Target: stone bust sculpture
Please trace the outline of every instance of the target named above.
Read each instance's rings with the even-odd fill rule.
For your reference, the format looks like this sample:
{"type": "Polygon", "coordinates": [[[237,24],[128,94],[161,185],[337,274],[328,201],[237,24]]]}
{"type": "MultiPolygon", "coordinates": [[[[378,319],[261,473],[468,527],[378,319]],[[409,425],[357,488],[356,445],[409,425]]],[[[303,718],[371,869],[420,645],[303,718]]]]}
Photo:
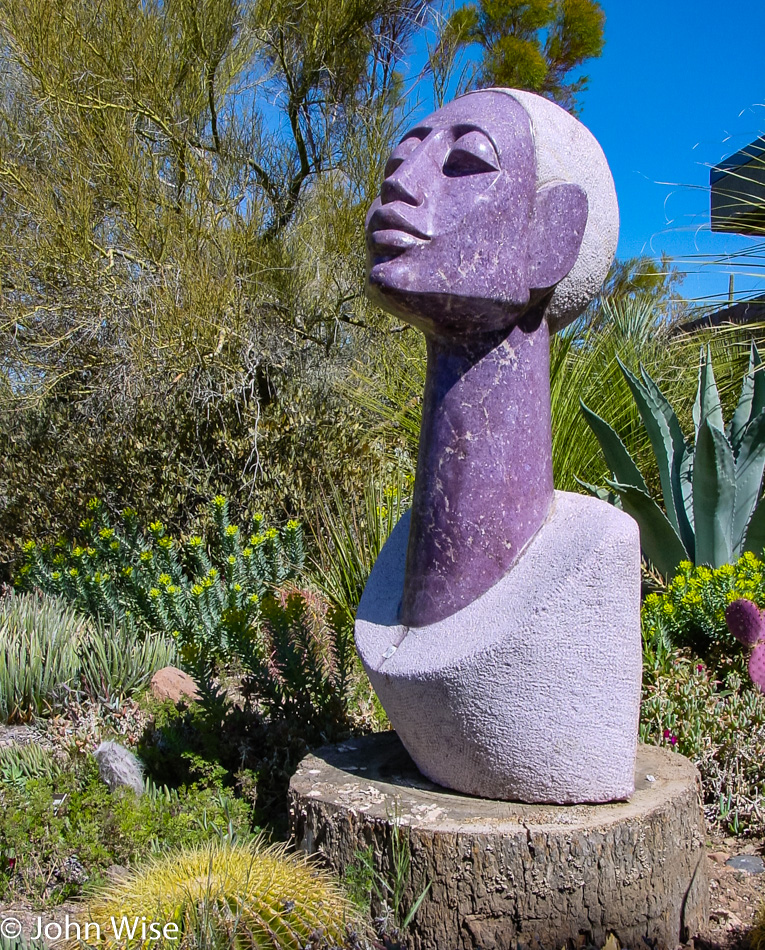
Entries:
{"type": "Polygon", "coordinates": [[[367,215],[368,295],[382,307],[423,331],[427,341],[428,364],[413,505],[381,553],[357,613],[356,638],[359,653],[392,722],[422,772],[442,784],[484,796],[537,801],[602,801],[631,794],[640,682],[639,545],[636,526],[626,515],[593,499],[553,492],[549,381],[549,335],[576,318],[599,289],[614,256],[619,214],[611,175],[600,147],[583,125],[553,103],[524,91],[491,89],[469,94],[444,106],[407,133],[389,157],[380,193],[367,215]],[[596,765],[595,722],[605,714],[617,753],[603,769],[596,765]],[[577,762],[570,780],[571,755],[534,750],[546,736],[557,744],[568,741],[577,762]],[[559,645],[565,617],[579,626],[564,648],[559,645]],[[582,736],[566,735],[578,701],[582,736]],[[596,695],[601,677],[611,677],[605,701],[596,695]],[[595,599],[573,587],[602,586],[595,599]],[[561,682],[569,683],[557,703],[549,698],[561,682]]]}
{"type": "Polygon", "coordinates": [[[547,516],[553,496],[549,399],[548,334],[575,318],[598,290],[613,257],[618,229],[618,212],[611,176],[599,145],[583,126],[553,103],[527,93],[487,90],[454,100],[407,134],[388,160],[381,192],[368,213],[369,295],[386,309],[423,330],[428,341],[428,373],[402,614],[407,625],[434,623],[473,600],[504,575],[547,516]]]}

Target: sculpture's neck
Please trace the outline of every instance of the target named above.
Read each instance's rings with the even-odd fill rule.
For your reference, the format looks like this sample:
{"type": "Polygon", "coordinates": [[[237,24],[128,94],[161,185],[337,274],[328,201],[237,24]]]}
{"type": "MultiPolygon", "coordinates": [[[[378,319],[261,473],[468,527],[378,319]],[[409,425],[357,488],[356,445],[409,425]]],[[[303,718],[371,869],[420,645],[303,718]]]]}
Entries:
{"type": "Polygon", "coordinates": [[[408,546],[401,620],[406,626],[421,626],[441,620],[477,599],[503,576],[544,522],[553,498],[550,419],[549,338],[545,320],[531,331],[517,326],[504,336],[457,343],[430,337],[421,434],[408,546]]]}

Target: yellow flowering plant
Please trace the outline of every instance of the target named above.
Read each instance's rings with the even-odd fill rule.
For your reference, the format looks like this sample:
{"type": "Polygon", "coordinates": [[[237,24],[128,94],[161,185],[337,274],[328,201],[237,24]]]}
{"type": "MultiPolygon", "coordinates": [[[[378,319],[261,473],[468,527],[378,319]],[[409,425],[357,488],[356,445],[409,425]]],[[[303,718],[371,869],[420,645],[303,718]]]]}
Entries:
{"type": "Polygon", "coordinates": [[[657,644],[666,648],[688,646],[697,654],[705,656],[716,646],[732,653],[738,653],[737,643],[728,630],[725,619],[725,610],[728,604],[739,598],[746,598],[761,606],[765,606],[765,564],[750,552],[745,552],[735,563],[723,565],[714,569],[703,565],[694,566],[688,559],[679,563],[677,572],[663,593],[651,593],[646,597],[642,612],[643,638],[649,646],[657,644]]]}

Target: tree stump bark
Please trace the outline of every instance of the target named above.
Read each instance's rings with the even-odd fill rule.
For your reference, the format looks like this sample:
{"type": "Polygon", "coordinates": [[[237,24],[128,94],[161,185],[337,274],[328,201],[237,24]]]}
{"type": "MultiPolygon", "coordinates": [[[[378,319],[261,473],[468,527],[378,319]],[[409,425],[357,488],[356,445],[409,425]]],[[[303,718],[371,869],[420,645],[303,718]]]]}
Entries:
{"type": "Polygon", "coordinates": [[[333,870],[341,876],[359,859],[359,852],[371,847],[377,872],[391,880],[395,836],[407,842],[410,859],[403,891],[404,914],[429,885],[409,932],[409,950],[514,950],[531,947],[558,950],[568,942],[585,940],[601,946],[612,932],[625,947],[649,946],[671,950],[707,924],[708,898],[699,774],[693,765],[680,755],[650,746],[639,746],[635,793],[627,803],[559,806],[519,804],[481,799],[451,792],[422,778],[394,733],[382,733],[320,750],[304,759],[290,785],[291,825],[297,845],[309,853],[320,852],[333,870]]]}

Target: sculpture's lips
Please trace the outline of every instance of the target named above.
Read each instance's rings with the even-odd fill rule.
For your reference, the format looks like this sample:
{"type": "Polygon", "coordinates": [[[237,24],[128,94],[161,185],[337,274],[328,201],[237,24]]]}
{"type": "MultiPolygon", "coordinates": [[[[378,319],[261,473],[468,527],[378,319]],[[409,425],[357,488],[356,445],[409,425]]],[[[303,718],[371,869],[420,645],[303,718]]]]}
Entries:
{"type": "Polygon", "coordinates": [[[417,228],[394,209],[385,207],[376,209],[370,219],[368,225],[369,242],[374,247],[404,250],[430,240],[429,236],[417,228]]]}

